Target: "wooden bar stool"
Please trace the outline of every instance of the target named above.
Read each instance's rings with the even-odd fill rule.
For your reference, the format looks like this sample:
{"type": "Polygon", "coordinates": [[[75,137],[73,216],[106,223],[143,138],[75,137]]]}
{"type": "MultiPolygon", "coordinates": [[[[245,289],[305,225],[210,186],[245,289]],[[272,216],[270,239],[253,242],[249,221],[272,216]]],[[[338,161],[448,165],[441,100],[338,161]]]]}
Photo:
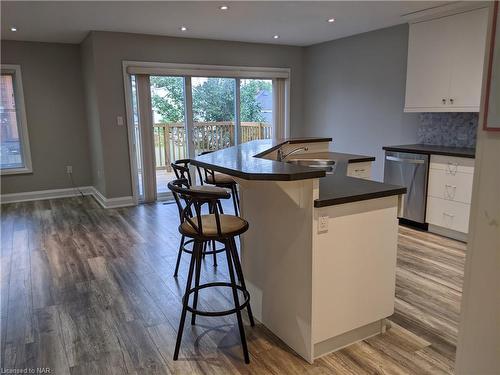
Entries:
{"type": "MultiPolygon", "coordinates": [[[[213,170],[206,168],[202,168],[197,165],[197,170],[200,178],[200,182],[203,186],[204,183],[217,186],[218,187],[230,189],[233,202],[234,209],[235,215],[239,216],[239,198],[237,186],[237,182],[230,176],[226,174],[217,172],[213,170]]],[[[206,151],[199,154],[201,155],[199,156],[211,153],[212,151],[206,151]]]]}
{"type": "Polygon", "coordinates": [[[182,235],[195,240],[189,268],[184,296],[182,300],[183,304],[173,359],[177,361],[187,312],[192,312],[191,324],[195,324],[196,315],[209,316],[221,316],[236,314],[237,318],[245,364],[250,362],[241,312],[246,307],[251,325],[255,325],[250,305],[250,295],[246,288],[241,265],[239,259],[234,238],[248,230],[248,222],[238,216],[221,214],[218,209],[217,200],[222,199],[230,199],[230,193],[216,188],[212,190],[200,189],[195,186],[189,188],[187,180],[176,180],[169,183],[168,186],[172,192],[179,208],[181,219],[179,231],[182,235]],[[212,240],[224,242],[230,282],[215,282],[200,284],[201,263],[203,243],[212,240]],[[198,292],[204,288],[229,287],[232,291],[234,307],[223,311],[205,311],[197,308],[198,298],[198,292]],[[202,215],[202,206],[206,204],[214,208],[213,213],[202,215]],[[240,304],[238,290],[243,294],[243,300],[240,304]],[[192,305],[189,304],[190,294],[194,295],[192,305]],[[235,272],[240,284],[236,283],[235,272]],[[192,287],[193,275],[194,273],[194,287],[192,287]]]}
{"type": "MultiPolygon", "coordinates": [[[[180,159],[171,164],[171,166],[177,179],[185,179],[189,187],[193,186],[189,167],[190,159],[180,159]]],[[[192,239],[186,240],[185,236],[182,235],[179,247],[174,274],[174,278],[178,276],[178,271],[182,254],[184,252],[192,254],[192,249],[187,248],[187,245],[193,246],[194,240],[192,239]]],[[[207,255],[213,254],[214,267],[217,267],[217,254],[226,250],[223,248],[216,249],[216,240],[211,240],[211,250],[208,249],[209,242],[205,242],[203,245],[203,259],[207,255]]],[[[198,186],[197,189],[213,190],[213,186],[203,185],[205,186],[198,186]]],[[[219,200],[217,203],[222,214],[222,206],[219,200]]]]}

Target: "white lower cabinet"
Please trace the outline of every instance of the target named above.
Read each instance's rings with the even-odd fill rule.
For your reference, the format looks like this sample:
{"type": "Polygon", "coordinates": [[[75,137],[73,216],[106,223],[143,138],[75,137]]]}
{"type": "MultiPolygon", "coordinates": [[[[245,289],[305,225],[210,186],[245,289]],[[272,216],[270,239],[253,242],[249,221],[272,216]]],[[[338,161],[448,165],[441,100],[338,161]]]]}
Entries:
{"type": "Polygon", "coordinates": [[[428,223],[441,227],[464,233],[468,233],[468,228],[470,205],[465,203],[448,200],[432,197],[428,197],[427,206],[427,219],[428,223]]]}
{"type": "MultiPolygon", "coordinates": [[[[430,161],[427,202],[426,220],[429,224],[437,229],[442,228],[446,231],[454,231],[464,234],[468,234],[468,228],[474,168],[474,159],[444,156],[436,155],[432,155],[430,161]]],[[[454,232],[446,232],[452,237],[454,232]]],[[[430,226],[430,230],[434,229],[430,226]]],[[[462,239],[460,236],[456,238],[462,239]]]]}
{"type": "Polygon", "coordinates": [[[369,162],[353,162],[348,164],[347,172],[347,176],[364,179],[366,179],[370,180],[371,178],[371,170],[372,162],[367,161],[369,162]]]}

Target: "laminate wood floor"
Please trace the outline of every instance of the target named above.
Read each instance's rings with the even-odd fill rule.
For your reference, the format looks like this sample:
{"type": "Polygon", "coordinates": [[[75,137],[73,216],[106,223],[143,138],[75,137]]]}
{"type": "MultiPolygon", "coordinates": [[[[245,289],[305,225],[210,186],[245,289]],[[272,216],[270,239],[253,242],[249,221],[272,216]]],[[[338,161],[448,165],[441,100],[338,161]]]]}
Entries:
{"type": "MultiPolygon", "coordinates": [[[[129,208],[104,210],[90,197],[7,204],[1,207],[1,365],[3,369],[48,367],[55,374],[343,374],[431,374],[451,373],[453,368],[465,254],[465,244],[437,236],[400,227],[396,295],[396,312],[391,318],[391,327],[386,333],[355,344],[320,359],[311,366],[295,354],[261,324],[246,327],[251,358],[250,366],[243,363],[235,317],[198,318],[196,326],[186,325],[179,361],[174,362],[172,358],[187,267],[187,257],[183,258],[179,279],[172,278],[179,240],[177,211],[174,205],[153,204],[129,208]]],[[[230,304],[231,296],[222,291],[202,293],[200,302],[205,309],[218,309],[230,304]]],[[[216,270],[207,256],[202,277],[206,281],[227,276],[222,257],[216,270]]]]}

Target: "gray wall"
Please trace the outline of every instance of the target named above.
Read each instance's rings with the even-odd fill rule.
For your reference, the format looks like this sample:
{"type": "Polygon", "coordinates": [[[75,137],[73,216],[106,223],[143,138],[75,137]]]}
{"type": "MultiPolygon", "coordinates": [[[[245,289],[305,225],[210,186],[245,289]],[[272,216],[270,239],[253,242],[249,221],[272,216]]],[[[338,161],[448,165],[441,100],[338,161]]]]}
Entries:
{"type": "Polygon", "coordinates": [[[294,134],[313,136],[329,136],[333,138],[333,149],[337,151],[371,155],[376,157],[373,178],[383,180],[383,145],[416,143],[419,123],[417,114],[403,114],[405,92],[408,33],[408,25],[400,25],[308,47],[305,49],[304,68],[304,107],[305,111],[303,126],[294,130],[294,134]]]}
{"type": "MultiPolygon", "coordinates": [[[[292,136],[300,128],[302,121],[302,80],[303,74],[302,69],[303,49],[299,47],[193,39],[106,32],[92,32],[85,43],[93,43],[93,59],[95,70],[95,82],[98,92],[98,101],[97,106],[100,125],[105,182],[103,194],[108,198],[132,195],[128,147],[128,140],[126,126],[120,127],[116,125],[116,116],[126,116],[122,67],[122,60],[223,65],[270,67],[291,67],[291,122],[292,136]]],[[[98,143],[92,135],[92,143],[98,143]]]]}
{"type": "Polygon", "coordinates": [[[64,166],[73,165],[75,184],[82,186],[92,184],[90,169],[86,117],[85,115],[79,46],[66,44],[1,41],[1,62],[7,64],[17,64],[21,66],[27,120],[33,167],[33,174],[2,176],[1,194],[72,187],[64,166]]]}
{"type": "Polygon", "coordinates": [[[92,179],[94,187],[102,193],[106,191],[105,187],[104,170],[104,164],[100,120],[98,102],[99,92],[96,79],[95,64],[93,48],[93,40],[90,38],[86,38],[81,45],[81,50],[82,72],[84,83],[83,89],[84,89],[85,106],[87,118],[90,148],[92,179]]]}

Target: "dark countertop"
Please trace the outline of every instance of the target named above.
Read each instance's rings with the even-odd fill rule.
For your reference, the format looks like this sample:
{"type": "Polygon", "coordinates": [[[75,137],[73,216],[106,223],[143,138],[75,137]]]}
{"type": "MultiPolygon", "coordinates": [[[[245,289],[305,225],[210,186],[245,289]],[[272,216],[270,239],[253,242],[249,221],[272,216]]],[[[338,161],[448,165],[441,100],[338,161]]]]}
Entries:
{"type": "MultiPolygon", "coordinates": [[[[301,138],[297,139],[279,141],[265,140],[257,140],[231,147],[198,157],[192,160],[192,164],[208,168],[237,177],[248,180],[289,181],[316,178],[320,178],[319,191],[319,198],[314,201],[314,207],[322,207],[407,193],[406,188],[373,181],[364,180],[346,176],[348,163],[374,161],[375,157],[332,152],[328,152],[328,157],[336,161],[335,172],[327,175],[323,170],[266,159],[259,157],[276,149],[283,144],[322,142],[330,142],[332,138],[301,138]]],[[[315,157],[310,152],[307,157],[315,157]]]]}
{"type": "Polygon", "coordinates": [[[409,145],[405,145],[387,146],[383,147],[384,150],[391,151],[401,152],[416,153],[420,154],[453,156],[458,157],[475,158],[475,149],[473,148],[454,147],[434,145],[420,144],[411,144],[409,145]]]}

